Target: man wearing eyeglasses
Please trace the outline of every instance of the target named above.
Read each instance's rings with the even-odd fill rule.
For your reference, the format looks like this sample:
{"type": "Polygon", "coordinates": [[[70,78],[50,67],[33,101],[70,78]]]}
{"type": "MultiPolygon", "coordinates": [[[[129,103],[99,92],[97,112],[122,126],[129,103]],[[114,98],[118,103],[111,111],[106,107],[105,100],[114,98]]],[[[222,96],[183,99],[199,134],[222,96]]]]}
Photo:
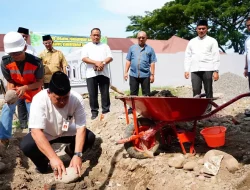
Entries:
{"type": "Polygon", "coordinates": [[[53,41],[50,35],[46,35],[42,37],[43,39],[43,43],[46,49],[42,52],[39,54],[39,58],[41,58],[44,66],[45,71],[44,78],[44,88],[48,88],[48,85],[51,79],[53,73],[54,73],[57,71],[61,71],[65,73],[66,75],[66,68],[68,64],[62,52],[53,48],[53,41]]]}
{"type": "MultiPolygon", "coordinates": [[[[11,90],[9,89],[15,90],[17,95],[18,95],[19,99],[25,99],[26,107],[29,113],[30,108],[30,104],[34,95],[38,93],[41,89],[43,82],[44,71],[43,66],[40,59],[30,54],[25,53],[26,47],[26,43],[21,34],[16,32],[10,32],[5,35],[3,40],[4,44],[4,50],[8,55],[2,57],[1,68],[4,77],[8,82],[7,90],[11,90]]],[[[2,110],[0,122],[0,137],[1,143],[7,146],[12,133],[12,125],[13,115],[15,111],[16,103],[17,105],[19,100],[13,104],[9,104],[5,103],[2,110]]]]}
{"type": "MultiPolygon", "coordinates": [[[[193,91],[193,96],[201,94],[202,86],[203,82],[205,92],[206,94],[206,98],[213,98],[213,80],[216,81],[219,79],[219,70],[218,70],[220,63],[220,56],[219,51],[218,44],[217,40],[207,35],[208,28],[208,24],[207,20],[200,20],[197,24],[196,31],[198,36],[190,40],[188,44],[185,52],[185,56],[184,67],[185,71],[184,75],[186,79],[189,79],[191,71],[191,79],[193,91]]],[[[212,107],[213,106],[209,105],[206,111],[209,112],[211,111],[212,107]]]]}
{"type": "MultiPolygon", "coordinates": [[[[139,85],[141,85],[142,93],[145,96],[149,95],[150,91],[150,83],[153,83],[155,79],[154,77],[155,75],[155,64],[157,60],[154,49],[150,46],[146,44],[147,39],[147,35],[144,31],[140,31],[137,36],[138,42],[138,44],[132,45],[129,49],[126,59],[127,59],[125,69],[124,78],[126,82],[128,78],[128,72],[130,68],[129,79],[130,91],[130,95],[133,95],[138,96],[139,90],[139,85]]],[[[127,112],[132,113],[132,109],[130,107],[128,111],[127,112]]]]}

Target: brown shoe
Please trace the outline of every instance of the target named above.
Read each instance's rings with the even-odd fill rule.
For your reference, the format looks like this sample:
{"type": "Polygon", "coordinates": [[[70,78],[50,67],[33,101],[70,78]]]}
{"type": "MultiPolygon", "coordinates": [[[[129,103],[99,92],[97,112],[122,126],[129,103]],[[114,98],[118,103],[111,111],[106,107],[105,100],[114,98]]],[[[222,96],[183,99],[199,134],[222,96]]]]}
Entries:
{"type": "Polygon", "coordinates": [[[107,120],[110,112],[106,112],[108,113],[102,113],[100,116],[100,117],[99,121],[103,121],[107,120]]]}
{"type": "Polygon", "coordinates": [[[100,119],[98,120],[103,121],[105,117],[105,116],[106,115],[102,114],[100,115],[100,119]]]}

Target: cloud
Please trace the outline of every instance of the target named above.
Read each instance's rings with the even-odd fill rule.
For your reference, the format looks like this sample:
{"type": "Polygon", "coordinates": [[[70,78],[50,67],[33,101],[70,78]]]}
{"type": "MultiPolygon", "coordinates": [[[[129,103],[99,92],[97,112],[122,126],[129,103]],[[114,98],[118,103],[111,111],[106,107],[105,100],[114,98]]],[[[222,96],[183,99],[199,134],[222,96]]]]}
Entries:
{"type": "Polygon", "coordinates": [[[128,16],[133,15],[144,15],[145,13],[145,11],[152,11],[155,9],[160,8],[167,2],[172,1],[170,0],[118,0],[100,0],[101,7],[107,10],[116,14],[120,14],[128,16]]]}

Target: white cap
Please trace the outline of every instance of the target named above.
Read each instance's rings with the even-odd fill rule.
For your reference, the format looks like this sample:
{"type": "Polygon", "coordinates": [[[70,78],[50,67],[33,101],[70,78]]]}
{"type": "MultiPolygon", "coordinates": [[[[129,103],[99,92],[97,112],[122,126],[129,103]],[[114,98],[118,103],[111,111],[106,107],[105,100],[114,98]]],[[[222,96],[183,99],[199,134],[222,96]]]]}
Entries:
{"type": "Polygon", "coordinates": [[[11,32],[7,33],[4,37],[3,41],[4,45],[4,49],[6,53],[10,53],[22,51],[24,50],[26,43],[21,34],[17,32],[11,32]]]}

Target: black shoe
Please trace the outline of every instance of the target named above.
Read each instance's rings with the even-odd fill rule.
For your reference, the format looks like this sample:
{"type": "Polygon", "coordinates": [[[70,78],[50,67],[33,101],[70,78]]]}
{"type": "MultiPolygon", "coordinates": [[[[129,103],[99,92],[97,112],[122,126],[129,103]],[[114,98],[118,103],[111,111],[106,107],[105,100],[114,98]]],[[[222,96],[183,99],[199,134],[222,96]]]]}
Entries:
{"type": "Polygon", "coordinates": [[[36,167],[35,170],[36,173],[40,174],[44,174],[44,170],[43,173],[41,170],[36,167]]]}
{"type": "Polygon", "coordinates": [[[21,122],[20,120],[20,128],[23,129],[29,128],[28,127],[28,122],[26,120],[22,120],[21,122]]]}
{"type": "Polygon", "coordinates": [[[97,115],[92,115],[91,118],[91,120],[93,120],[97,118],[97,115]]]}
{"type": "Polygon", "coordinates": [[[20,125],[20,128],[23,129],[27,129],[29,127],[26,125],[20,125]]]}
{"type": "Polygon", "coordinates": [[[207,110],[206,110],[204,114],[208,114],[213,110],[209,109],[207,110]]]}
{"type": "Polygon", "coordinates": [[[205,113],[203,114],[207,114],[211,112],[212,110],[212,106],[213,105],[209,104],[206,109],[205,113]]]}
{"type": "Polygon", "coordinates": [[[250,117],[250,110],[249,109],[245,109],[245,115],[246,117],[250,117]]]}
{"type": "Polygon", "coordinates": [[[133,112],[132,108],[129,108],[128,110],[128,114],[132,114],[133,112]]]}
{"type": "Polygon", "coordinates": [[[49,165],[47,168],[40,168],[36,167],[35,170],[36,173],[41,174],[48,174],[52,172],[53,172],[53,171],[49,165]]]}

